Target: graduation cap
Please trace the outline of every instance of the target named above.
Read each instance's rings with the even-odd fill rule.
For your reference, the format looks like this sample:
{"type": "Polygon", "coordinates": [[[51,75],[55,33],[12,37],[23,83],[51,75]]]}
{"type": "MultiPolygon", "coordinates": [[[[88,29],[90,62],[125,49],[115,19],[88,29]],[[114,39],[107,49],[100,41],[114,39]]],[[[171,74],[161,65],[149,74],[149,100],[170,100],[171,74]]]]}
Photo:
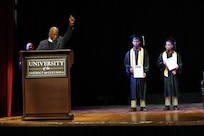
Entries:
{"type": "Polygon", "coordinates": [[[176,50],[176,40],[171,36],[170,36],[166,39],[166,43],[167,41],[171,42],[171,43],[173,46],[174,50],[176,50]]]}
{"type": "Polygon", "coordinates": [[[133,34],[133,35],[130,36],[131,40],[139,40],[142,44],[142,46],[145,46],[145,41],[144,36],[141,36],[133,34]]]}

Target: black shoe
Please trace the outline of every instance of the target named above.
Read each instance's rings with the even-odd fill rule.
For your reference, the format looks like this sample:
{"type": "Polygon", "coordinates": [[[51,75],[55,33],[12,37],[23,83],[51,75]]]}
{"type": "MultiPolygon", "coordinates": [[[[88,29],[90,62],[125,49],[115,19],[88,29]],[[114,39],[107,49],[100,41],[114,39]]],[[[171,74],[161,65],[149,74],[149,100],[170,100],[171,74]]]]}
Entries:
{"type": "Polygon", "coordinates": [[[178,106],[173,106],[173,110],[179,110],[178,106]]]}
{"type": "Polygon", "coordinates": [[[170,106],[165,106],[164,109],[165,111],[170,110],[170,106]]]}
{"type": "Polygon", "coordinates": [[[129,112],[133,112],[138,110],[135,108],[130,108],[129,112]]]}
{"type": "Polygon", "coordinates": [[[147,108],[146,107],[142,107],[141,106],[140,111],[147,111],[147,108]]]}

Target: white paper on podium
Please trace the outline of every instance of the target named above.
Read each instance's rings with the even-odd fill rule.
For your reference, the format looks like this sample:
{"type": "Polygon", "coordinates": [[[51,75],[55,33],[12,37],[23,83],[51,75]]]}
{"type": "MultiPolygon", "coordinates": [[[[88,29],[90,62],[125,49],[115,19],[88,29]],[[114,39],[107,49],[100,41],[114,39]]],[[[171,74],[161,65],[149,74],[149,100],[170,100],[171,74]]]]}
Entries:
{"type": "Polygon", "coordinates": [[[178,67],[178,65],[174,59],[172,58],[174,57],[169,57],[171,58],[168,58],[165,62],[167,66],[170,71],[178,67]]]}
{"type": "Polygon", "coordinates": [[[143,65],[136,65],[134,68],[134,78],[144,78],[144,74],[143,65]]]}

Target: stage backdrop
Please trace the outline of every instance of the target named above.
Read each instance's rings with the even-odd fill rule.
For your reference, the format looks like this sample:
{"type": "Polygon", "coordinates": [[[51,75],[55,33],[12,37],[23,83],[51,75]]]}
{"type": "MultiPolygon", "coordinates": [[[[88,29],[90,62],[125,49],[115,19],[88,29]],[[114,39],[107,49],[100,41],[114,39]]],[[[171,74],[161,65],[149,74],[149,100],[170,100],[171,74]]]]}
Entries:
{"type": "MultiPolygon", "coordinates": [[[[201,59],[204,58],[202,41],[203,37],[204,23],[203,17],[204,13],[203,3],[195,0],[188,0],[177,3],[171,0],[160,2],[156,1],[137,0],[133,2],[130,0],[106,1],[102,0],[94,1],[89,0],[83,1],[71,1],[67,4],[65,0],[58,0],[50,2],[49,0],[17,0],[15,4],[5,1],[5,4],[1,4],[2,29],[1,35],[1,53],[2,63],[1,72],[3,76],[1,79],[1,99],[4,111],[10,115],[12,104],[12,110],[17,110],[22,107],[20,102],[21,98],[20,78],[21,74],[18,70],[18,51],[24,49],[26,41],[32,41],[37,48],[39,41],[48,37],[48,31],[51,26],[55,25],[59,27],[61,36],[65,33],[68,23],[68,17],[71,13],[76,19],[75,28],[71,41],[67,45],[74,49],[75,62],[72,66],[72,101],[73,106],[78,105],[115,104],[127,104],[129,92],[129,79],[126,77],[123,62],[124,56],[127,50],[131,48],[129,36],[133,34],[145,35],[145,47],[149,51],[150,59],[150,75],[148,79],[148,90],[147,96],[153,94],[162,99],[164,96],[156,94],[163,94],[163,90],[161,74],[156,67],[156,60],[160,52],[164,51],[164,42],[169,35],[173,36],[177,42],[177,49],[180,53],[184,64],[180,81],[181,83],[181,93],[197,93],[198,97],[190,102],[195,102],[194,100],[200,100],[200,81],[202,78],[204,64],[201,59]],[[15,17],[15,37],[13,38],[12,32],[13,26],[13,13],[12,5],[17,13],[15,17]],[[84,6],[79,8],[79,3],[84,6]],[[13,80],[13,86],[10,85],[13,80]]],[[[190,95],[190,97],[181,97],[187,101],[194,95],[190,95]]],[[[156,98],[152,102],[157,103],[156,98]]],[[[163,100],[159,103],[163,104],[163,100]]]]}
{"type": "Polygon", "coordinates": [[[183,62],[183,70],[180,81],[181,83],[181,92],[186,93],[191,92],[196,93],[200,93],[200,82],[204,65],[200,60],[204,57],[202,42],[203,37],[204,23],[203,19],[204,14],[203,3],[197,1],[191,0],[180,2],[176,2],[171,0],[163,1],[157,1],[137,0],[133,1],[129,0],[108,1],[100,0],[94,2],[90,0],[82,1],[69,1],[68,6],[64,0],[59,0],[51,2],[47,0],[40,1],[36,0],[24,1],[26,0],[18,0],[18,23],[17,28],[18,32],[17,36],[19,41],[17,47],[20,49],[24,49],[26,41],[30,40],[34,42],[36,47],[39,43],[39,41],[48,37],[47,33],[50,26],[55,25],[59,27],[61,36],[65,33],[67,27],[68,17],[71,13],[76,19],[75,30],[71,39],[68,45],[75,49],[75,63],[72,68],[73,75],[72,86],[72,96],[73,104],[97,104],[102,103],[106,104],[111,103],[122,104],[126,104],[129,93],[129,80],[126,76],[123,64],[123,59],[126,52],[131,47],[129,36],[134,33],[145,36],[145,48],[149,51],[150,59],[150,75],[148,81],[148,96],[151,94],[162,94],[163,90],[161,74],[156,66],[156,60],[160,52],[164,51],[164,42],[167,37],[171,36],[177,41],[177,51],[181,54],[183,62]],[[79,8],[79,3],[84,6],[79,8]]]}

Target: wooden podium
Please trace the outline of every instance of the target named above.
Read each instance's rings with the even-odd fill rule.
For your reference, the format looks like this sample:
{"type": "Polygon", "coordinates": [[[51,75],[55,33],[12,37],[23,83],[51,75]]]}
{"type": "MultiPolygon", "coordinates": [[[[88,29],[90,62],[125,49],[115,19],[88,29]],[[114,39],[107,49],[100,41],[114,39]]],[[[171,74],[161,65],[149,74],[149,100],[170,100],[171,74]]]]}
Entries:
{"type": "Polygon", "coordinates": [[[64,49],[60,50],[42,50],[22,51],[18,51],[22,62],[22,75],[23,107],[23,111],[22,120],[29,120],[50,119],[67,119],[71,120],[74,119],[74,115],[71,112],[71,78],[70,68],[74,61],[73,55],[73,51],[70,49],[64,49]]]}

